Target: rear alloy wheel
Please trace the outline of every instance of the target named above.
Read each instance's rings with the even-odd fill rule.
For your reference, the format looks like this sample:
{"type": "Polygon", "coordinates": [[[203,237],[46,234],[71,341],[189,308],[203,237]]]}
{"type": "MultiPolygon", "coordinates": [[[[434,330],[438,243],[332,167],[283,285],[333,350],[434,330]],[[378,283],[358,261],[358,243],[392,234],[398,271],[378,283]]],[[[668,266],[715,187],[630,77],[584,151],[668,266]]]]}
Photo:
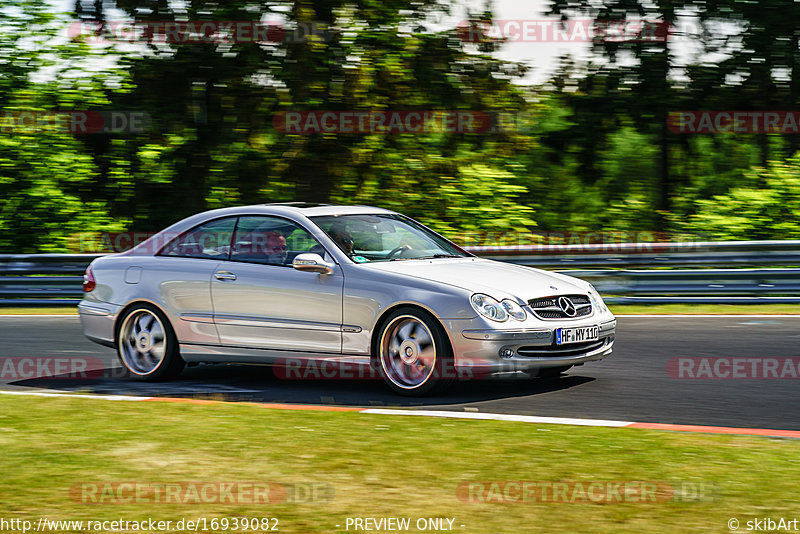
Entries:
{"type": "Polygon", "coordinates": [[[381,331],[377,348],[379,370],[386,383],[397,393],[408,396],[422,396],[442,389],[454,381],[455,373],[451,347],[441,327],[431,315],[414,308],[404,308],[396,311],[387,318],[381,331]]]}
{"type": "Polygon", "coordinates": [[[176,336],[166,316],[154,306],[145,303],[135,305],[127,311],[121,319],[117,337],[117,351],[123,365],[132,377],[139,380],[154,381],[171,379],[178,375],[185,365],[179,354],[176,336]]]}

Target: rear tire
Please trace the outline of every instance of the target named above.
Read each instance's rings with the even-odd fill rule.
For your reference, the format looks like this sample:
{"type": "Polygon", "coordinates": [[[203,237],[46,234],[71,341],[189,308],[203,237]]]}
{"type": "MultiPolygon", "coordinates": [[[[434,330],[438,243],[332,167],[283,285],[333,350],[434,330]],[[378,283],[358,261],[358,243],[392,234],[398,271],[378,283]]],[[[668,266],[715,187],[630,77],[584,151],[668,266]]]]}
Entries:
{"type": "Polygon", "coordinates": [[[146,303],[140,303],[129,308],[119,320],[116,335],[116,346],[118,355],[123,366],[131,377],[138,380],[149,381],[169,380],[177,376],[185,366],[184,360],[180,357],[178,342],[171,324],[163,312],[153,305],[146,303]]]}
{"type": "Polygon", "coordinates": [[[404,307],[393,312],[383,321],[375,349],[376,364],[379,372],[389,387],[396,393],[406,396],[422,396],[441,391],[453,383],[456,377],[452,351],[449,341],[442,327],[432,315],[416,308],[404,307]]]}

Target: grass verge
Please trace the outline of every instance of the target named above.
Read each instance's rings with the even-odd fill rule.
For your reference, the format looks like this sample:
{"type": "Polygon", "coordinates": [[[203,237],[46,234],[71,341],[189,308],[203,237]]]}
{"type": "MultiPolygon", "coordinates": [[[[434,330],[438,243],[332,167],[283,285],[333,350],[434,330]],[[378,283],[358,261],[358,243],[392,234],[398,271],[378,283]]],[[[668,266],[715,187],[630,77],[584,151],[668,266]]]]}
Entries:
{"type": "Polygon", "coordinates": [[[593,428],[501,422],[372,415],[349,412],[297,412],[229,404],[196,405],[161,402],[109,402],[83,399],[0,397],[0,473],[0,514],[3,518],[81,520],[168,520],[233,517],[277,517],[281,532],[345,532],[346,517],[410,517],[413,532],[418,518],[454,518],[454,531],[467,533],[727,531],[728,519],[736,516],[742,523],[755,517],[789,517],[796,513],[796,482],[800,476],[800,441],[736,436],[673,433],[630,429],[593,428]],[[198,482],[275,483],[288,485],[319,484],[321,498],[265,504],[202,502],[192,497],[181,503],[138,502],[129,492],[131,502],[115,502],[107,492],[102,503],[86,504],[81,489],[86,484],[113,484],[122,482],[145,484],[198,482]],[[511,491],[511,502],[466,502],[457,495],[459,485],[480,481],[618,482],[648,481],[680,490],[671,496],[660,491],[658,502],[519,502],[511,491]],[[706,488],[700,497],[684,489],[706,488]]]}
{"type": "Polygon", "coordinates": [[[709,314],[732,315],[781,315],[785,314],[800,315],[800,305],[784,304],[736,304],[732,305],[722,304],[717,305],[711,304],[669,304],[647,305],[627,304],[617,305],[609,304],[609,309],[615,314],[634,314],[638,315],[651,314],[684,314],[695,315],[709,314]]]}
{"type": "Polygon", "coordinates": [[[0,307],[0,315],[77,315],[78,312],[76,307],[0,307]]]}

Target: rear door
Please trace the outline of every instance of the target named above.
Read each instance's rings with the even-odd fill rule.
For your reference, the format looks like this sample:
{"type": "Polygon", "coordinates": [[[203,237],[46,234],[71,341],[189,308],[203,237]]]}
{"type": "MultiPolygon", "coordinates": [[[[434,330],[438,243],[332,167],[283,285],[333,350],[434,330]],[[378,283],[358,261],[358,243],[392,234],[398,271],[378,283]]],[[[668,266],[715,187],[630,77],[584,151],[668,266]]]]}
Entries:
{"type": "Polygon", "coordinates": [[[213,305],[211,297],[211,279],[221,261],[227,259],[237,217],[228,217],[206,222],[179,236],[168,244],[158,255],[145,264],[141,283],[149,286],[151,291],[157,294],[169,313],[177,319],[173,323],[178,340],[183,343],[218,344],[219,339],[213,320],[213,305]]]}

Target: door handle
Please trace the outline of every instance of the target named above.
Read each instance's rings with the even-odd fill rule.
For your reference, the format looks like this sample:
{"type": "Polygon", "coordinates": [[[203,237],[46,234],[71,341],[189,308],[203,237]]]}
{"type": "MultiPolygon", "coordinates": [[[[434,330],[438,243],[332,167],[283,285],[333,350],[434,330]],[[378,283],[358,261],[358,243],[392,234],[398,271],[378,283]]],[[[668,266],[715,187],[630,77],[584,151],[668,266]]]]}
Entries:
{"type": "Polygon", "coordinates": [[[224,281],[236,281],[236,275],[229,271],[219,271],[214,274],[214,276],[217,280],[224,281]]]}

